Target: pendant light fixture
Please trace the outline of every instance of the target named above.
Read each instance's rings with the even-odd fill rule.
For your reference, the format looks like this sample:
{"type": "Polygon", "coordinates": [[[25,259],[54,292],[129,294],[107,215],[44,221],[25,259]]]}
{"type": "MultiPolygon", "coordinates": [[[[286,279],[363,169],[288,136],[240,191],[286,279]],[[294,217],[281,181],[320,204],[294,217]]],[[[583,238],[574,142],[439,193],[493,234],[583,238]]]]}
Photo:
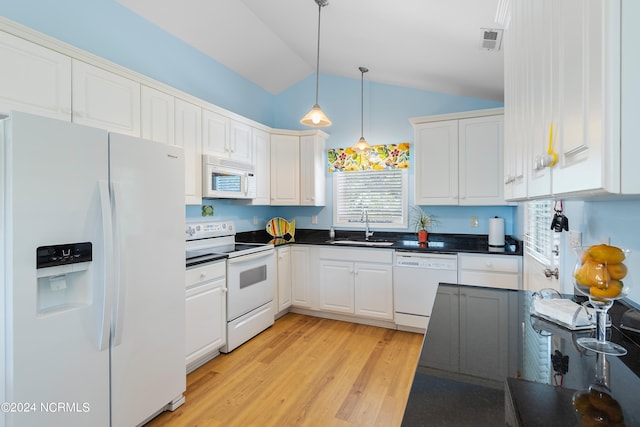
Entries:
{"type": "Polygon", "coordinates": [[[323,112],[318,103],[318,93],[319,71],[320,45],[320,23],[321,9],[328,4],[328,0],[314,0],[318,5],[319,12],[318,13],[318,28],[316,74],[316,93],[315,104],[311,110],[300,121],[301,124],[309,126],[322,127],[330,126],[331,122],[323,112]]]}
{"type": "Polygon", "coordinates": [[[369,152],[371,149],[371,147],[365,139],[363,135],[363,131],[364,115],[363,113],[364,109],[364,87],[363,83],[364,79],[364,73],[370,71],[365,67],[359,67],[361,74],[361,132],[361,136],[358,142],[354,145],[353,149],[359,153],[363,154],[369,152]]]}

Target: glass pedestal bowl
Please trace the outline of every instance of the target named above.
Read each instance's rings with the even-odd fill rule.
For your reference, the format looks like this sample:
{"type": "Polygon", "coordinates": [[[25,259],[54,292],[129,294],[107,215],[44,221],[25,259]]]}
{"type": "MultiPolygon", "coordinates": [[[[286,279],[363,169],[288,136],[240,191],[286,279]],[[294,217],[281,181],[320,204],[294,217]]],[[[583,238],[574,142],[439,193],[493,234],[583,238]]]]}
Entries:
{"type": "Polygon", "coordinates": [[[574,281],[574,287],[578,293],[589,298],[589,303],[594,309],[596,313],[596,336],[592,338],[586,337],[580,338],[576,341],[580,346],[598,353],[602,353],[617,356],[625,355],[627,351],[624,347],[606,340],[606,326],[607,312],[615,300],[623,298],[627,295],[631,287],[631,281],[628,275],[624,260],[629,251],[620,249],[616,247],[603,244],[586,247],[579,247],[575,248],[577,259],[573,277],[574,281]]]}

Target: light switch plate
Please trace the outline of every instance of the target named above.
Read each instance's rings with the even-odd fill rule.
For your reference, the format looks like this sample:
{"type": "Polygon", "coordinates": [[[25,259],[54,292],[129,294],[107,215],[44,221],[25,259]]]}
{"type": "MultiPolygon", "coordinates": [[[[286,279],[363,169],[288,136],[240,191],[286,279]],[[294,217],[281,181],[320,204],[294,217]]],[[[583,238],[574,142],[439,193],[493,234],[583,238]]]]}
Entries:
{"type": "Polygon", "coordinates": [[[571,230],[570,232],[569,230],[569,246],[572,248],[582,246],[582,235],[580,231],[575,231],[571,230]]]}
{"type": "Polygon", "coordinates": [[[473,228],[477,228],[479,225],[479,221],[477,216],[471,216],[470,221],[470,226],[473,228]]]}

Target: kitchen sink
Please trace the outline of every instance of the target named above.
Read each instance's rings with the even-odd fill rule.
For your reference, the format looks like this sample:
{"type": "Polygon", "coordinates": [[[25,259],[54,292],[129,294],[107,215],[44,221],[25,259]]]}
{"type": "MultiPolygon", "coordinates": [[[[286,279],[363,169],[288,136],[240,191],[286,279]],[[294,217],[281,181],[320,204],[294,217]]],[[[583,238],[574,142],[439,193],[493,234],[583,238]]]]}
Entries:
{"type": "Polygon", "coordinates": [[[365,246],[380,246],[382,247],[394,245],[394,241],[380,241],[372,240],[368,241],[364,240],[350,240],[330,240],[326,242],[335,245],[342,245],[365,246]]]}

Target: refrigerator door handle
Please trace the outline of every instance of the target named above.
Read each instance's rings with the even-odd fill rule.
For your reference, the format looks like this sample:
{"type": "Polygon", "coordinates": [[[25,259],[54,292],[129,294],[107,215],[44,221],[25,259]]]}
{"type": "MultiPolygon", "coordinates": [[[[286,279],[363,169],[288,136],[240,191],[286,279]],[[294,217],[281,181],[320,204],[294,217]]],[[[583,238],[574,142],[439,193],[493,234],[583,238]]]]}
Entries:
{"type": "Polygon", "coordinates": [[[98,314],[99,318],[98,343],[98,348],[100,352],[109,348],[110,328],[110,319],[109,314],[112,306],[113,262],[113,228],[109,190],[107,181],[99,181],[99,191],[101,210],[104,247],[103,261],[104,263],[104,270],[102,288],[102,292],[98,294],[102,304],[101,308],[98,314]]]}
{"type": "Polygon", "coordinates": [[[119,212],[120,198],[119,183],[111,182],[111,196],[112,210],[114,217],[113,225],[114,231],[114,267],[115,275],[114,280],[115,302],[115,308],[113,317],[112,340],[112,347],[118,346],[122,340],[124,311],[126,300],[126,290],[123,285],[122,275],[123,271],[122,264],[123,262],[120,251],[122,242],[120,236],[118,212],[119,212]]]}

